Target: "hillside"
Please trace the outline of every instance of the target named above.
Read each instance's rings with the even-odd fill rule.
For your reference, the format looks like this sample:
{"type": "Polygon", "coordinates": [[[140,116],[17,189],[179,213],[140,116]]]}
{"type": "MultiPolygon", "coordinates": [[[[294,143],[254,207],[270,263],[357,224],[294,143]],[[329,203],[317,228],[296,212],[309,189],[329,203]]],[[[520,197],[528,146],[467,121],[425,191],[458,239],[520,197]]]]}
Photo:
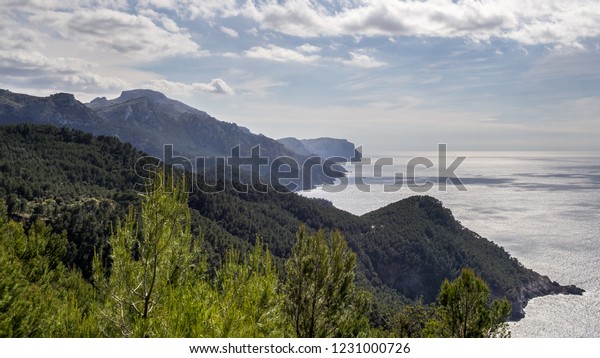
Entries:
{"type": "Polygon", "coordinates": [[[233,147],[240,145],[242,153],[248,153],[251,147],[261,145],[261,154],[271,157],[295,155],[275,141],[262,135],[253,134],[246,128],[238,126],[234,123],[220,121],[204,112],[188,106],[180,102],[168,98],[162,93],[149,90],[131,90],[122,92],[120,97],[110,100],[96,99],[86,105],[99,116],[111,123],[117,125],[111,134],[119,136],[123,141],[132,143],[139,149],[152,155],[162,155],[163,144],[173,144],[175,154],[182,155],[192,159],[199,156],[213,157],[218,156],[229,156],[233,147]]]}
{"type": "MultiPolygon", "coordinates": [[[[240,157],[250,157],[252,147],[259,146],[261,157],[267,158],[269,166],[276,158],[286,158],[299,164],[299,168],[292,168],[295,179],[291,180],[299,188],[307,189],[323,183],[332,183],[336,176],[342,175],[336,172],[327,176],[323,167],[329,165],[322,160],[310,171],[302,171],[307,156],[294,152],[275,140],[262,135],[253,134],[247,129],[236,124],[218,120],[204,112],[168,98],[160,92],[142,89],[125,91],[116,99],[98,98],[86,105],[76,100],[73,95],[64,93],[55,94],[48,97],[37,97],[0,90],[0,124],[17,124],[21,123],[46,124],[82,130],[97,135],[114,136],[157,158],[171,163],[170,157],[166,156],[164,145],[173,145],[173,155],[186,157],[192,165],[196,165],[196,158],[207,158],[206,165],[211,167],[215,157],[231,157],[233,147],[239,146],[240,157]]],[[[265,164],[258,173],[265,178],[269,178],[269,167],[265,164]]]]}
{"type": "MultiPolygon", "coordinates": [[[[443,279],[456,277],[462,267],[471,267],[489,283],[495,297],[507,297],[513,304],[513,318],[522,317],[522,308],[531,297],[555,293],[582,293],[578,288],[562,286],[524,267],[501,248],[462,226],[438,200],[424,196],[408,198],[360,217],[336,209],[328,202],[270,190],[266,193],[251,191],[244,193],[235,190],[237,183],[225,183],[221,192],[201,185],[189,197],[194,235],[204,235],[204,246],[212,266],[219,264],[228,246],[244,250],[253,244],[257,236],[261,237],[278,260],[289,256],[299,225],[304,224],[311,230],[323,229],[327,230],[340,229],[358,258],[359,281],[376,295],[375,301],[397,306],[405,302],[404,296],[414,300],[422,296],[425,302],[433,302],[443,279]]],[[[145,154],[111,137],[97,137],[73,130],[48,126],[20,125],[0,127],[0,199],[6,199],[9,215],[29,223],[36,218],[43,218],[58,232],[66,231],[69,244],[66,264],[80,268],[89,277],[93,252],[104,244],[117,218],[123,218],[129,204],[138,205],[140,196],[134,189],[140,180],[135,171],[135,162],[145,154]]]]}

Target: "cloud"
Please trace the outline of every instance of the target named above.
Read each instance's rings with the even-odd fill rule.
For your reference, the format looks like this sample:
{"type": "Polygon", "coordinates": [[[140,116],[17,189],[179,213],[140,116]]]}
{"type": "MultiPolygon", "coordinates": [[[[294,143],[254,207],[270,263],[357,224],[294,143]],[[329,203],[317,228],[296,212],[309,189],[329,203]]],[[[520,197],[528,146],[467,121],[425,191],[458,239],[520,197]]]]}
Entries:
{"type": "Polygon", "coordinates": [[[59,90],[72,89],[84,92],[91,92],[126,88],[130,85],[122,79],[111,77],[104,77],[92,72],[96,65],[77,58],[54,57],[48,57],[38,51],[24,50],[18,50],[0,51],[0,72],[3,76],[2,86],[9,86],[31,87],[48,86],[59,90]]]}
{"type": "Polygon", "coordinates": [[[455,38],[462,37],[477,41],[487,41],[493,38],[510,39],[525,45],[548,44],[559,44],[567,46],[576,46],[584,39],[600,36],[600,3],[595,0],[557,0],[552,2],[515,0],[462,1],[444,0],[412,1],[339,1],[319,2],[307,0],[292,0],[275,2],[266,0],[256,0],[247,2],[236,14],[255,20],[261,28],[303,38],[351,36],[363,37],[384,36],[410,36],[455,38]]]}
{"type": "Polygon", "coordinates": [[[386,65],[386,63],[378,61],[364,52],[365,51],[356,51],[350,52],[350,59],[346,60],[342,59],[339,59],[340,62],[346,65],[364,68],[374,68],[381,67],[386,65]]]}
{"type": "Polygon", "coordinates": [[[304,53],[316,53],[321,51],[322,49],[319,47],[305,43],[303,45],[296,47],[296,51],[297,50],[304,53]]]}
{"type": "Polygon", "coordinates": [[[276,81],[270,78],[266,77],[259,78],[248,78],[239,83],[237,87],[242,95],[251,96],[255,98],[265,98],[271,96],[273,88],[288,86],[289,83],[281,81],[276,81]]]}
{"type": "Polygon", "coordinates": [[[50,58],[37,51],[29,51],[17,49],[12,51],[4,51],[0,52],[0,68],[7,70],[20,71],[27,71],[46,70],[50,72],[63,73],[69,73],[92,67],[92,64],[80,59],[72,58],[65,58],[61,57],[57,58],[50,58]]]}
{"type": "Polygon", "coordinates": [[[233,38],[237,38],[239,37],[239,33],[235,30],[224,26],[221,26],[219,29],[228,36],[233,38]]]}
{"type": "Polygon", "coordinates": [[[35,31],[25,28],[24,28],[10,18],[0,14],[0,33],[3,33],[0,37],[0,51],[6,51],[18,49],[26,49],[30,50],[43,45],[35,31]]]}
{"type": "Polygon", "coordinates": [[[55,31],[64,39],[73,40],[99,51],[109,51],[140,60],[152,60],[180,55],[200,55],[205,54],[193,40],[188,32],[180,28],[173,22],[169,22],[163,18],[157,19],[158,25],[150,17],[143,15],[136,15],[107,9],[89,10],[85,9],[72,12],[51,12],[43,13],[32,16],[31,20],[41,26],[46,26],[55,31]]]}
{"type": "Polygon", "coordinates": [[[125,9],[129,7],[128,0],[73,0],[69,1],[55,0],[3,0],[0,4],[0,8],[4,7],[10,9],[19,9],[28,11],[43,10],[70,10],[82,8],[100,8],[121,9],[125,9]]]}
{"type": "Polygon", "coordinates": [[[175,82],[162,79],[158,80],[153,80],[147,83],[145,86],[162,92],[171,93],[182,95],[189,95],[195,92],[204,92],[216,94],[235,95],[235,91],[223,80],[219,78],[215,78],[208,83],[197,83],[197,82],[189,84],[179,82],[175,82]]]}
{"type": "Polygon", "coordinates": [[[234,16],[237,13],[238,7],[236,0],[221,0],[217,1],[197,0],[138,0],[137,6],[141,8],[153,8],[164,9],[174,11],[181,17],[188,19],[209,19],[211,20],[219,16],[224,17],[234,16]]]}
{"type": "Polygon", "coordinates": [[[251,35],[256,37],[257,35],[258,37],[259,30],[255,27],[252,28],[245,31],[247,32],[247,33],[251,35]]]}
{"type": "Polygon", "coordinates": [[[263,59],[280,62],[314,63],[322,57],[315,55],[308,55],[294,50],[272,45],[267,46],[269,47],[264,47],[256,46],[245,52],[245,55],[250,58],[263,59]]]}
{"type": "Polygon", "coordinates": [[[164,14],[158,12],[151,9],[140,9],[138,12],[139,15],[143,15],[149,18],[154,22],[159,24],[166,30],[172,33],[176,33],[181,31],[175,21],[164,14]]]}
{"type": "Polygon", "coordinates": [[[69,2],[61,4],[58,0],[47,0],[49,1],[41,0],[5,0],[0,3],[0,8],[3,8],[13,10],[17,9],[26,10],[36,10],[63,9],[72,9],[79,6],[76,2],[69,2]]]}
{"type": "Polygon", "coordinates": [[[48,89],[61,91],[70,90],[82,92],[88,92],[101,91],[124,88],[128,86],[127,82],[115,77],[104,77],[94,72],[99,65],[78,58],[68,57],[50,57],[36,49],[44,47],[43,42],[38,33],[21,26],[9,17],[0,15],[0,31],[3,35],[0,39],[0,86],[13,89],[18,88],[35,91],[44,86],[48,89]]]}
{"type": "Polygon", "coordinates": [[[227,58],[237,58],[241,57],[236,53],[232,52],[223,52],[225,53],[221,53],[220,55],[227,58]]]}

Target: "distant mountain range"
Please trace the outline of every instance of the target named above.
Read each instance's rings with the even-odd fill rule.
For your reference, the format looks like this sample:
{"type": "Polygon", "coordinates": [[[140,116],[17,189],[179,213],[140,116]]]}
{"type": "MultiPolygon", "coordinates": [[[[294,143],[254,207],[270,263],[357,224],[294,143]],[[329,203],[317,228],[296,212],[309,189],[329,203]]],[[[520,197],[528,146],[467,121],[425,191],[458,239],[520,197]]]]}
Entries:
{"type": "MultiPolygon", "coordinates": [[[[300,146],[294,145],[292,137],[278,141],[260,134],[254,134],[248,129],[235,124],[218,120],[204,112],[167,97],[159,92],[143,89],[137,89],[124,92],[116,99],[97,98],[86,104],[79,102],[72,94],[60,93],[45,97],[37,97],[0,90],[0,124],[16,124],[20,123],[49,124],[81,130],[97,135],[114,136],[125,142],[129,142],[142,151],[169,162],[169,158],[164,156],[164,144],[173,144],[173,155],[187,157],[194,165],[196,157],[212,158],[217,157],[231,157],[233,147],[239,146],[241,157],[249,157],[253,147],[260,146],[260,155],[269,159],[269,164],[277,158],[287,158],[299,164],[298,173],[292,168],[298,179],[290,181],[297,184],[296,188],[310,188],[320,184],[333,182],[335,175],[341,175],[342,170],[337,166],[333,176],[325,174],[324,165],[333,166],[324,160],[331,157],[342,157],[352,159],[355,155],[354,145],[344,140],[328,138],[298,141],[300,146]],[[321,156],[320,164],[309,173],[302,173],[302,165],[312,156],[321,156]]],[[[269,169],[267,165],[259,174],[269,176],[269,169]]],[[[207,159],[207,165],[215,162],[207,159]]]]}

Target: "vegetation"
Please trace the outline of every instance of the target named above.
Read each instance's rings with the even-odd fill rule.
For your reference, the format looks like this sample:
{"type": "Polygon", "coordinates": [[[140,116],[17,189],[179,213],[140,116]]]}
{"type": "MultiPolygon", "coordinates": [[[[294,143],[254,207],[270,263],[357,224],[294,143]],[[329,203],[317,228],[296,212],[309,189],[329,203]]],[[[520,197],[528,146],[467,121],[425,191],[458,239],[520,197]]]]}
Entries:
{"type": "Polygon", "coordinates": [[[286,277],[285,290],[287,297],[286,312],[291,317],[293,326],[296,336],[305,338],[341,336],[356,336],[367,331],[369,326],[365,316],[368,310],[368,298],[355,291],[355,278],[356,256],[348,247],[340,232],[335,232],[330,235],[328,243],[322,231],[312,235],[307,234],[305,228],[301,226],[292,255],[286,262],[286,277]]]}
{"type": "MultiPolygon", "coordinates": [[[[207,276],[198,243],[191,237],[189,213],[181,185],[169,194],[164,186],[156,185],[144,197],[138,231],[138,219],[133,210],[110,238],[111,253],[108,266],[99,253],[94,260],[94,285],[84,281],[76,271],[66,269],[60,259],[66,252],[66,237],[55,234],[39,220],[25,233],[22,225],[6,218],[4,202],[0,202],[0,294],[0,337],[63,337],[86,336],[131,337],[352,337],[372,335],[367,318],[369,300],[364,293],[355,291],[355,257],[338,231],[326,240],[322,231],[311,235],[301,226],[292,256],[286,262],[286,281],[280,281],[269,253],[258,240],[253,251],[244,257],[234,250],[229,251],[226,260],[212,279],[207,276]]],[[[420,306],[406,306],[399,315],[400,336],[461,337],[510,337],[505,321],[510,313],[510,304],[505,300],[496,300],[487,308],[490,292],[486,284],[468,268],[454,282],[443,282],[437,310],[420,306]]]]}
{"type": "Polygon", "coordinates": [[[174,187],[171,182],[164,186],[162,178],[155,181],[143,200],[139,223],[133,210],[109,241],[111,247],[110,266],[103,264],[101,255],[97,255],[94,264],[94,282],[103,301],[101,307],[102,332],[108,336],[143,337],[176,337],[199,336],[222,337],[251,337],[282,336],[287,333],[286,321],[281,309],[284,297],[278,292],[279,284],[277,273],[268,252],[264,251],[259,241],[254,251],[242,258],[238,252],[230,250],[224,263],[211,279],[205,273],[205,263],[198,239],[192,239],[190,213],[182,184],[170,193],[166,188],[174,187]]]}
{"type": "Polygon", "coordinates": [[[510,315],[511,305],[507,300],[494,300],[488,309],[488,303],[490,299],[490,291],[486,283],[470,269],[463,269],[461,274],[454,282],[444,281],[439,298],[439,307],[436,312],[438,317],[427,322],[423,332],[425,336],[438,337],[478,338],[483,337],[491,338],[496,337],[511,337],[506,321],[510,315]]]}
{"type": "Polygon", "coordinates": [[[436,305],[433,303],[427,305],[420,299],[413,303],[403,306],[399,311],[395,313],[390,324],[391,332],[398,337],[415,338],[423,338],[423,331],[428,322],[436,318],[436,305]]]}
{"type": "MultiPolygon", "coordinates": [[[[301,226],[292,257],[286,262],[287,276],[285,283],[280,282],[269,254],[258,240],[253,251],[244,258],[234,251],[229,251],[225,262],[212,279],[206,276],[198,247],[190,236],[189,214],[180,185],[172,194],[158,186],[148,193],[142,205],[140,232],[133,210],[109,241],[111,247],[110,268],[103,264],[101,255],[97,255],[94,262],[94,288],[80,277],[76,271],[66,269],[60,260],[66,251],[66,238],[55,234],[39,220],[26,235],[21,224],[7,219],[5,213],[0,215],[0,294],[0,337],[46,336],[51,337],[98,336],[121,337],[283,337],[346,337],[367,336],[371,333],[367,318],[368,298],[354,290],[355,256],[349,250],[340,233],[333,233],[328,243],[321,232],[309,236],[301,226]]],[[[435,318],[428,318],[424,330],[418,325],[429,315],[422,310],[405,308],[401,316],[410,318],[401,323],[411,328],[398,332],[404,336],[418,336],[421,328],[425,336],[454,337],[509,337],[505,322],[510,312],[510,303],[496,299],[488,310],[489,289],[471,270],[465,269],[460,277],[451,283],[444,281],[435,318]]]]}
{"type": "MultiPolygon", "coordinates": [[[[304,198],[293,193],[237,191],[235,182],[222,183],[222,193],[205,186],[189,195],[153,192],[143,197],[135,189],[140,180],[135,171],[136,163],[156,165],[132,147],[110,137],[98,137],[68,129],[45,126],[21,125],[0,127],[0,201],[6,201],[6,213],[1,234],[3,238],[1,270],[17,274],[0,277],[0,321],[13,328],[2,329],[2,336],[297,336],[366,336],[365,321],[383,335],[420,336],[444,281],[455,278],[462,267],[471,267],[488,283],[493,297],[504,297],[517,304],[521,287],[540,275],[524,268],[501,248],[462,227],[437,200],[427,197],[409,198],[358,218],[323,201],[304,198]],[[290,283],[293,276],[305,279],[303,294],[330,295],[329,303],[315,299],[314,321],[298,315],[293,319],[290,283]],[[36,244],[36,254],[21,255],[11,244],[28,241],[31,235],[51,244],[36,244]],[[293,271],[302,267],[299,253],[322,266],[310,272],[293,271]],[[36,330],[34,326],[46,322],[74,322],[58,330],[36,330]],[[26,320],[18,318],[18,312],[28,312],[24,302],[39,308],[29,310],[47,318],[26,320]],[[37,297],[49,297],[41,305],[21,298],[36,298],[27,290],[42,290],[37,297]],[[29,266],[44,262],[43,275],[29,275],[29,266]],[[342,286],[319,287],[334,277],[346,283],[342,286]],[[325,321],[319,314],[336,308],[334,319],[325,321]],[[178,243],[167,251],[156,251],[164,242],[178,243]],[[306,240],[318,242],[319,252],[301,242],[306,240]],[[236,302],[241,293],[253,299],[236,302]],[[41,309],[52,299],[54,309],[41,309]],[[165,206],[149,206],[149,200],[165,206]]],[[[311,303],[309,295],[293,297],[301,306],[311,303]]],[[[193,180],[190,173],[176,173],[180,179],[193,180]]]]}
{"type": "Polygon", "coordinates": [[[53,234],[50,228],[38,219],[26,232],[21,224],[8,219],[4,202],[0,200],[0,337],[69,337],[91,333],[94,325],[89,318],[94,308],[94,293],[92,287],[76,272],[65,268],[61,261],[67,250],[67,242],[64,234],[53,234]]]}
{"type": "Polygon", "coordinates": [[[139,225],[135,212],[131,210],[125,222],[118,225],[116,233],[108,239],[111,250],[110,270],[102,264],[102,254],[97,254],[94,261],[94,282],[101,296],[107,299],[104,317],[113,324],[122,336],[150,336],[156,329],[152,313],[160,309],[172,289],[189,283],[194,275],[194,243],[190,231],[190,216],[185,197],[179,185],[173,193],[168,193],[160,186],[162,181],[156,180],[153,188],[148,191],[142,205],[141,215],[139,225]]]}
{"type": "MultiPolygon", "coordinates": [[[[228,251],[225,261],[212,278],[205,274],[205,266],[200,246],[191,236],[190,214],[182,184],[170,193],[158,183],[145,196],[139,218],[133,209],[109,240],[110,255],[107,261],[98,253],[94,261],[93,286],[82,279],[75,270],[67,270],[60,260],[66,252],[66,237],[55,234],[39,220],[26,234],[21,224],[7,219],[3,202],[4,213],[0,215],[0,271],[2,275],[0,281],[0,337],[50,336],[167,337],[222,337],[355,336],[369,328],[364,309],[354,310],[354,281],[355,259],[340,234],[333,236],[331,253],[326,243],[313,250],[298,249],[285,265],[292,268],[295,262],[313,262],[315,255],[321,259],[320,281],[308,284],[318,293],[318,301],[308,302],[312,305],[313,331],[307,332],[291,329],[297,318],[285,303],[298,300],[283,287],[269,253],[258,240],[253,251],[243,256],[234,250],[228,251]],[[325,322],[325,314],[333,319],[333,324],[325,322]],[[328,284],[324,291],[318,284],[328,284]]],[[[300,272],[286,280],[286,286],[303,286],[316,276],[300,272]]],[[[297,248],[306,247],[304,229],[300,230],[297,248]]],[[[305,310],[304,300],[298,308],[305,310]]]]}

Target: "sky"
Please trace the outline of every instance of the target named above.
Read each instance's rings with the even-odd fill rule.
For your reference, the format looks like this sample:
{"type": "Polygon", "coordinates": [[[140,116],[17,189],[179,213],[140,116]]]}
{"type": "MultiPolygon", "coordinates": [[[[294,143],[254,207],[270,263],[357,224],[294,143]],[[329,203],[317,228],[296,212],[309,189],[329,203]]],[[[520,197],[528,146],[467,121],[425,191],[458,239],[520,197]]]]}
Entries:
{"type": "Polygon", "coordinates": [[[448,144],[448,150],[600,151],[600,1],[596,0],[425,0],[421,1],[307,0],[181,0],[0,0],[0,88],[41,96],[59,92],[71,92],[84,103],[98,97],[116,98],[124,89],[152,88],[228,122],[235,122],[270,137],[314,138],[323,136],[345,138],[362,147],[366,153],[402,151],[435,151],[439,142],[448,144]]]}

